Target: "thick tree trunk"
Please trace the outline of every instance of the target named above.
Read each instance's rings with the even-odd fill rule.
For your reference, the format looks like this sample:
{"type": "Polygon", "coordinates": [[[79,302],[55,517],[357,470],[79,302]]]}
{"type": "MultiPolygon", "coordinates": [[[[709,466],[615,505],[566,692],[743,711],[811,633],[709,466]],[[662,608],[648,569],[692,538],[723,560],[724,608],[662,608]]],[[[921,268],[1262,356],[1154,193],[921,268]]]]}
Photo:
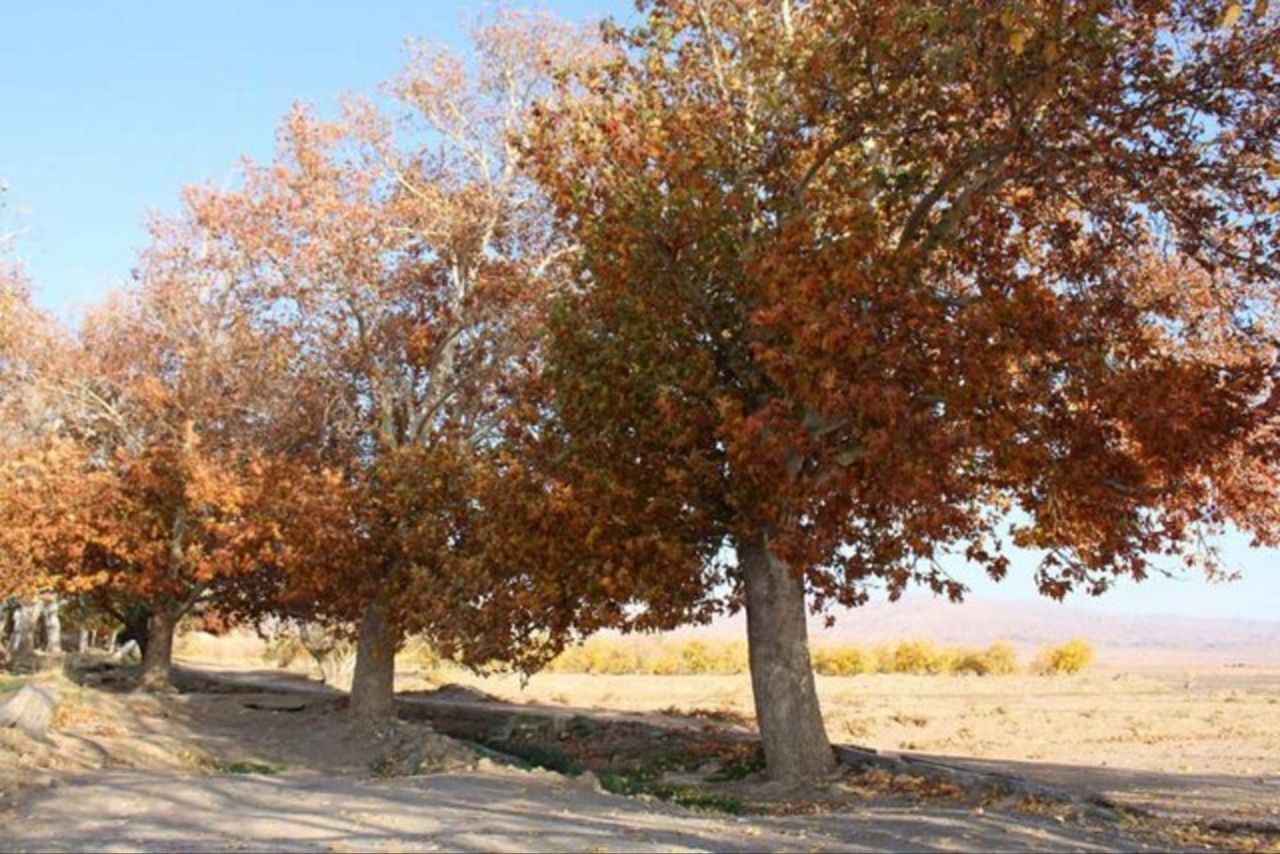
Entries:
{"type": "Polygon", "coordinates": [[[759,535],[739,545],[738,554],[745,582],[749,659],[756,713],[770,779],[793,784],[822,777],[833,770],[835,763],[822,718],[809,654],[803,579],[792,574],[787,566],[769,551],[766,536],[759,535]]]}
{"type": "Polygon", "coordinates": [[[142,670],[139,687],[147,691],[163,691],[170,687],[173,642],[177,619],[162,609],[153,612],[148,620],[147,631],[148,643],[143,651],[142,670]]]}
{"type": "Polygon", "coordinates": [[[397,641],[386,615],[384,605],[376,596],[367,606],[360,623],[355,666],[350,694],[350,711],[354,716],[372,719],[394,717],[394,663],[397,641]]]}
{"type": "Polygon", "coordinates": [[[45,652],[57,655],[62,653],[62,642],[60,616],[60,602],[57,596],[53,596],[43,604],[43,615],[45,631],[45,652]]]}

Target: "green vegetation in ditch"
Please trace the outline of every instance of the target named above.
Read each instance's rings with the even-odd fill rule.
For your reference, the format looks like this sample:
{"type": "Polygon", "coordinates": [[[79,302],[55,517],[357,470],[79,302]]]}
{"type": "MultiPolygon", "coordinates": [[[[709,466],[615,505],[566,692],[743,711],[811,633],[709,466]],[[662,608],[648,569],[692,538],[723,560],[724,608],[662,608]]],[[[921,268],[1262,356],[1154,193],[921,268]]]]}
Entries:
{"type": "Polygon", "coordinates": [[[644,795],[692,809],[739,815],[745,811],[745,804],[737,797],[706,792],[694,786],[668,783],[658,780],[653,774],[640,771],[627,772],[604,772],[599,775],[601,786],[611,793],[628,796],[644,795]]]}
{"type": "Polygon", "coordinates": [[[19,690],[29,681],[29,677],[12,677],[0,676],[0,694],[19,690]]]}
{"type": "Polygon", "coordinates": [[[765,762],[763,751],[756,751],[751,754],[740,758],[736,758],[726,763],[716,771],[707,777],[708,782],[731,782],[741,780],[765,770],[765,762]]]}
{"type": "MultiPolygon", "coordinates": [[[[745,811],[744,803],[735,797],[706,792],[692,785],[667,783],[660,780],[660,774],[667,770],[686,770],[691,763],[688,759],[666,755],[657,757],[644,768],[619,771],[607,770],[596,772],[602,788],[611,793],[626,796],[647,796],[692,809],[739,815],[745,811]]],[[[579,776],[590,769],[563,751],[540,743],[467,742],[481,753],[495,760],[523,768],[539,768],[574,777],[579,776]]],[[[751,770],[742,770],[733,776],[726,776],[721,779],[739,779],[751,770]]]]}
{"type": "Polygon", "coordinates": [[[246,759],[221,764],[218,768],[220,773],[229,774],[241,774],[264,775],[269,776],[278,774],[285,770],[285,766],[267,761],[254,759],[246,759]]]}

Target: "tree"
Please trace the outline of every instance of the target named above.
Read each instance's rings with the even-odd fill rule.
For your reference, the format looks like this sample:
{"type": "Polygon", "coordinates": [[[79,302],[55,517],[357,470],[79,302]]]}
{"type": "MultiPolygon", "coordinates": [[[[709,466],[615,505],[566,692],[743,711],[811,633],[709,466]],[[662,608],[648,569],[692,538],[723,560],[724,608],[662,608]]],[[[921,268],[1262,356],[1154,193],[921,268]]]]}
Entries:
{"type": "Polygon", "coordinates": [[[1010,544],[1041,554],[1036,583],[1047,596],[1104,592],[1118,575],[1141,579],[1174,557],[1218,573],[1209,537],[1231,524],[1276,543],[1277,231],[1280,116],[1276,20],[1254,17],[1219,27],[1221,2],[881,2],[817,3],[668,0],[648,4],[646,23],[611,37],[626,53],[602,76],[578,78],[583,91],[543,110],[531,154],[536,172],[577,245],[577,287],[559,295],[546,344],[544,387],[523,424],[529,489],[558,497],[564,530],[582,532],[583,549],[556,549],[540,525],[510,560],[532,563],[551,553],[595,595],[611,597],[617,624],[698,618],[717,606],[746,609],[757,714],[771,776],[794,781],[823,773],[832,763],[811,675],[805,606],[859,605],[877,583],[894,599],[913,582],[958,599],[965,591],[939,560],[956,552],[997,579],[1006,576],[1010,544]]]}
{"type": "Polygon", "coordinates": [[[282,348],[230,302],[217,269],[209,265],[197,235],[180,221],[155,224],[155,242],[142,261],[137,286],[91,314],[76,343],[32,373],[27,383],[48,397],[55,427],[20,447],[0,474],[6,480],[0,503],[6,538],[17,543],[5,553],[19,555],[46,583],[71,594],[85,592],[127,624],[132,613],[146,614],[147,626],[141,685],[160,689],[168,684],[174,630],[178,619],[200,601],[242,575],[255,572],[272,559],[273,533],[259,509],[273,474],[265,458],[264,425],[273,423],[272,410],[288,405],[274,379],[283,376],[282,348]]]}
{"type": "MultiPolygon", "coordinates": [[[[0,602],[13,597],[13,632],[8,644],[11,655],[34,652],[37,627],[43,626],[46,652],[60,653],[59,597],[55,593],[39,596],[48,586],[48,568],[32,559],[30,531],[22,527],[9,511],[20,507],[21,487],[32,473],[29,454],[47,443],[60,424],[44,381],[58,364],[67,342],[55,323],[32,304],[27,280],[20,265],[5,260],[17,232],[0,233],[0,494],[0,602]]],[[[7,189],[0,183],[0,194],[7,189]]]]}
{"type": "MultiPolygon", "coordinates": [[[[33,630],[36,622],[47,607],[33,597],[48,586],[47,568],[32,559],[32,531],[17,523],[12,511],[23,511],[21,483],[57,455],[50,446],[61,426],[55,399],[47,381],[65,368],[64,354],[69,341],[55,323],[32,304],[27,280],[20,265],[0,260],[0,601],[12,596],[17,598],[14,647],[18,645],[19,623],[33,630]]],[[[0,256],[8,249],[8,239],[0,236],[0,256]]]]}
{"type": "MultiPolygon", "coordinates": [[[[470,484],[483,473],[498,437],[494,415],[512,378],[524,370],[529,311],[552,282],[560,254],[544,202],[518,169],[516,139],[534,99],[550,95],[550,59],[569,54],[582,39],[575,31],[539,16],[503,15],[475,33],[476,67],[445,51],[415,44],[412,62],[391,87],[403,108],[399,126],[369,103],[350,102],[341,121],[324,122],[299,107],[285,121],[275,162],[247,167],[242,191],[198,192],[190,197],[194,216],[239,282],[240,297],[264,329],[291,343],[305,381],[292,392],[297,410],[310,420],[311,443],[299,443],[298,456],[309,461],[296,475],[279,519],[294,571],[280,591],[292,613],[360,623],[350,711],[366,718],[393,714],[394,653],[409,631],[427,630],[446,647],[476,631],[467,623],[488,594],[465,554],[474,507],[470,484]],[[407,140],[396,132],[408,124],[415,128],[407,140]]],[[[470,643],[460,652],[490,650],[486,643],[470,643]]]]}

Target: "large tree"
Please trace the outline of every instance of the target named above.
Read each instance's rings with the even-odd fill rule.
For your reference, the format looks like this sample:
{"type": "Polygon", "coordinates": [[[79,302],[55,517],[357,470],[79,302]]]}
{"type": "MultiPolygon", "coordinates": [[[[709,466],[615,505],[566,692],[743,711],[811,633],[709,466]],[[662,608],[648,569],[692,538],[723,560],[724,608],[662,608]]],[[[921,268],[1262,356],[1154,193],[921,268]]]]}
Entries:
{"type": "Polygon", "coordinates": [[[429,45],[414,44],[412,61],[390,88],[399,105],[388,114],[367,102],[349,103],[340,121],[326,122],[299,108],[287,118],[274,163],[247,166],[242,191],[194,193],[194,215],[239,283],[240,299],[294,350],[305,380],[294,391],[295,404],[311,421],[313,441],[297,450],[311,461],[292,509],[281,518],[295,573],[281,581],[290,609],[358,621],[357,658],[351,695],[351,712],[369,718],[393,713],[394,653],[409,631],[425,631],[446,646],[471,636],[461,653],[497,653],[471,618],[487,600],[475,562],[464,559],[474,505],[471,483],[483,475],[498,439],[494,414],[509,396],[504,388],[525,369],[530,310],[551,285],[560,255],[546,204],[517,166],[517,141],[533,100],[551,95],[551,60],[571,55],[587,41],[575,30],[539,16],[502,15],[476,32],[474,64],[429,45]]]}
{"type": "Polygon", "coordinates": [[[965,590],[942,563],[953,552],[1002,579],[1012,545],[1040,554],[1036,583],[1049,596],[1105,591],[1119,575],[1138,579],[1179,559],[1217,571],[1211,536],[1233,524],[1266,543],[1276,542],[1277,233],[1280,108],[1277,21],[1217,0],[1007,0],[993,3],[668,0],[648,4],[645,24],[612,36],[626,51],[605,75],[579,81],[586,91],[543,110],[532,163],[579,248],[576,287],[562,294],[550,320],[542,394],[527,411],[525,481],[556,503],[523,518],[532,535],[503,555],[517,564],[553,555],[591,596],[617,603],[595,619],[655,624],[745,605],[754,696],[770,774],[788,781],[819,775],[832,765],[806,648],[806,606],[857,605],[879,584],[894,598],[912,582],[958,598],[965,590]],[[545,520],[558,511],[561,530],[581,534],[581,549],[559,548],[545,520]]]}

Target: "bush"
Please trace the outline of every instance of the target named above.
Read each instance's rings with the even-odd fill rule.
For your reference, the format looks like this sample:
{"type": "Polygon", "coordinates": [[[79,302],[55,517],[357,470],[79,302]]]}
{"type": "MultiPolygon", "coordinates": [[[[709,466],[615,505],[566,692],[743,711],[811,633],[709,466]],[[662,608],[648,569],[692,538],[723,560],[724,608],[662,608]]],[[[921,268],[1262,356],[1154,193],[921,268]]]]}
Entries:
{"type": "Polygon", "coordinates": [[[954,669],[955,673],[968,673],[981,676],[992,675],[1008,675],[1017,672],[1017,655],[1012,646],[1005,642],[997,642],[983,651],[963,651],[958,654],[954,669]]]}
{"type": "Polygon", "coordinates": [[[939,647],[929,641],[913,640],[898,643],[888,656],[879,656],[882,672],[921,675],[951,673],[954,667],[956,655],[953,651],[939,647]]]}
{"type": "Polygon", "coordinates": [[[876,661],[872,655],[857,647],[847,646],[836,648],[820,648],[814,651],[813,662],[815,671],[821,675],[834,676],[851,676],[876,672],[876,661]]]}
{"type": "Polygon", "coordinates": [[[305,656],[309,658],[321,677],[322,682],[330,683],[353,667],[355,658],[355,645],[342,629],[302,620],[281,620],[272,626],[269,635],[266,629],[261,630],[268,642],[263,655],[264,660],[284,669],[305,656]]]}
{"type": "Polygon", "coordinates": [[[419,637],[410,637],[396,656],[398,660],[410,663],[421,673],[431,673],[442,667],[445,663],[437,651],[425,640],[419,637]]]}
{"type": "Polygon", "coordinates": [[[623,639],[597,636],[564,651],[547,666],[546,671],[557,673],[683,675],[744,673],[747,669],[747,650],[744,642],[711,642],[694,639],[673,643],[658,639],[623,639]]]}
{"type": "MultiPolygon", "coordinates": [[[[678,641],[657,637],[622,638],[599,636],[565,650],[548,665],[547,671],[557,673],[676,675],[739,674],[748,672],[748,652],[745,642],[724,642],[689,639],[678,641]]],[[[875,673],[933,675],[965,673],[979,675],[1007,675],[1017,671],[1017,654],[1010,644],[1000,641],[983,650],[945,647],[926,640],[906,640],[893,645],[868,648],[851,645],[818,647],[812,653],[813,668],[819,675],[843,677],[875,673]]]]}
{"type": "Polygon", "coordinates": [[[1076,674],[1086,669],[1094,660],[1094,649],[1086,640],[1077,638],[1060,645],[1045,647],[1038,656],[1034,668],[1037,673],[1051,676],[1076,674]]]}

